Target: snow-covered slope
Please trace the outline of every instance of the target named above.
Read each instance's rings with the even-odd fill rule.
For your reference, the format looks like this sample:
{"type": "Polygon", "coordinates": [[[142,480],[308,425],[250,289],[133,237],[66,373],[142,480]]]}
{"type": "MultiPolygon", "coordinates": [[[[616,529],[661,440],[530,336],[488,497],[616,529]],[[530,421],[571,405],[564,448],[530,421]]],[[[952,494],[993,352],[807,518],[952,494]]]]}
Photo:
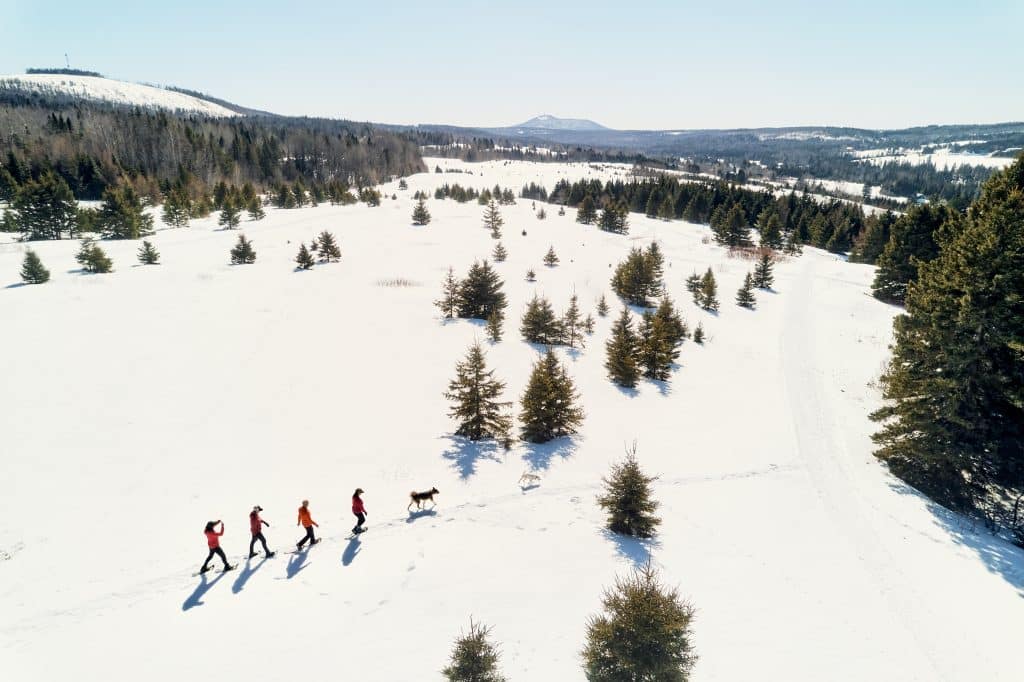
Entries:
{"type": "Polygon", "coordinates": [[[0,76],[0,89],[12,89],[22,91],[68,95],[89,100],[148,108],[159,108],[182,112],[190,112],[217,117],[238,116],[237,112],[215,103],[182,93],[157,87],[99,77],[56,74],[27,74],[23,75],[0,76]]]}
{"type": "Polygon", "coordinates": [[[542,129],[549,130],[594,131],[607,130],[607,128],[593,121],[586,119],[560,118],[548,114],[544,114],[533,118],[515,127],[520,128],[542,129]]]}
{"type": "MultiPolygon", "coordinates": [[[[574,290],[588,313],[608,286],[611,268],[632,247],[658,238],[666,255],[666,285],[692,325],[701,321],[711,337],[704,347],[686,343],[671,382],[622,391],[607,381],[602,366],[611,319],[600,318],[585,350],[558,350],[578,385],[588,417],[578,437],[538,447],[518,444],[508,453],[455,440],[442,393],[471,341],[485,338],[481,324],[441,321],[432,305],[449,264],[460,273],[494,248],[477,205],[429,200],[433,223],[411,227],[412,192],[452,181],[481,188],[586,177],[625,178],[625,167],[497,162],[473,165],[427,158],[427,166],[458,167],[474,174],[420,174],[378,209],[357,206],[268,211],[266,221],[242,224],[259,254],[254,266],[226,264],[237,233],[217,230],[214,217],[153,236],[165,264],[136,267],[134,242],[104,242],[117,272],[89,277],[74,272],[75,242],[33,244],[54,276],[48,285],[0,289],[0,315],[5,329],[0,369],[0,677],[21,681],[240,679],[270,682],[291,679],[438,680],[453,639],[473,616],[493,626],[510,680],[577,680],[586,619],[599,608],[602,587],[647,555],[696,607],[697,681],[1016,681],[1024,619],[1024,558],[1021,551],[942,511],[889,477],[871,456],[869,411],[880,402],[876,387],[895,310],[867,296],[873,270],[813,249],[778,266],[775,292],[758,294],[757,311],[740,310],[731,300],[749,266],[708,241],[708,227],[631,216],[630,236],[611,235],[574,223],[574,212],[537,221],[527,200],[503,209],[508,260],[500,265],[510,303],[504,341],[487,347],[489,363],[518,400],[538,351],[517,336],[520,312],[535,291],[563,310],[574,290]],[[646,545],[609,536],[594,500],[602,476],[635,438],[642,466],[661,477],[655,487],[664,520],[658,541],[646,545]],[[226,521],[225,548],[241,564],[238,572],[192,577],[206,553],[203,524],[219,517],[226,521]],[[294,273],[297,246],[325,228],[339,236],[342,261],[294,273]],[[711,265],[720,283],[722,312],[712,316],[691,306],[683,278],[711,265]],[[275,559],[247,562],[247,512],[262,504],[275,559]],[[285,554],[300,537],[294,510],[307,497],[325,541],[304,555],[285,554]],[[369,532],[350,542],[349,496],[357,485],[366,490],[369,532]],[[406,514],[408,492],[435,486],[441,490],[434,513],[406,514]],[[523,492],[515,483],[527,468],[541,475],[540,487],[523,492]],[[555,269],[540,265],[550,244],[562,259],[555,269]]],[[[0,287],[17,283],[24,244],[0,244],[0,287]]]]}

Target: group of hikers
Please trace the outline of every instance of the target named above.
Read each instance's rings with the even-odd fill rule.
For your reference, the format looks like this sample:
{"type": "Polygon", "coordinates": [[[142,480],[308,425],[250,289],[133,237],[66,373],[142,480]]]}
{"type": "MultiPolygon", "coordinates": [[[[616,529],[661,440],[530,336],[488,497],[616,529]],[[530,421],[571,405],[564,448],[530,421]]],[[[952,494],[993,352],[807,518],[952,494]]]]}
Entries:
{"type": "MultiPolygon", "coordinates": [[[[209,553],[199,572],[204,573],[210,569],[209,562],[217,555],[223,563],[223,571],[230,571],[236,567],[230,564],[220,544],[220,539],[224,532],[224,525],[222,520],[207,522],[204,532],[208,543],[209,553]],[[219,525],[220,531],[216,530],[219,525]]],[[[269,550],[266,539],[262,531],[264,526],[269,527],[269,523],[260,517],[263,508],[257,504],[249,514],[251,538],[248,558],[256,557],[255,546],[257,542],[261,543],[266,558],[274,557],[275,553],[269,550]]],[[[303,500],[299,508],[297,525],[303,526],[307,534],[296,543],[296,551],[301,551],[307,542],[312,546],[320,541],[314,534],[314,527],[319,527],[310,514],[309,500],[303,500]]],[[[357,521],[351,532],[356,535],[365,531],[364,525],[367,512],[361,496],[364,492],[362,488],[357,488],[352,497],[352,511],[357,521]]]]}

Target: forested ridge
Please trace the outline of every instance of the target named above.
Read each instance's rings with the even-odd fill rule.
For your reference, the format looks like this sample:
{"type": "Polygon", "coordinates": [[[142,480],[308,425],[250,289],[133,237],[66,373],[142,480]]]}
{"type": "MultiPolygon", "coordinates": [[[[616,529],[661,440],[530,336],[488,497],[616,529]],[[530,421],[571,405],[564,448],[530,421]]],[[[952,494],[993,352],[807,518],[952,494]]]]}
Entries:
{"type": "Polygon", "coordinates": [[[138,193],[155,201],[173,184],[189,187],[198,196],[220,181],[234,186],[250,183],[259,188],[269,188],[283,182],[303,181],[307,184],[340,182],[357,187],[376,184],[392,177],[425,170],[416,144],[404,137],[363,124],[337,120],[267,116],[216,118],[87,102],[70,97],[56,99],[8,90],[0,92],[0,200],[12,198],[18,187],[51,171],[67,183],[76,199],[99,199],[107,187],[131,183],[138,193]]]}

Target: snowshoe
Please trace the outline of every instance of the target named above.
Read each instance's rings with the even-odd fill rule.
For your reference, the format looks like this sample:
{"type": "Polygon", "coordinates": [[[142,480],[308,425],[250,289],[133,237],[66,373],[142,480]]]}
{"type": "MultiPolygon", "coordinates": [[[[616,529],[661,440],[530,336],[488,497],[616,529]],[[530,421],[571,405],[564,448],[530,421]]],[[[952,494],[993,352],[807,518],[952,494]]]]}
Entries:
{"type": "Polygon", "coordinates": [[[223,568],[222,572],[227,572],[233,570],[238,566],[235,565],[228,565],[223,568]]]}

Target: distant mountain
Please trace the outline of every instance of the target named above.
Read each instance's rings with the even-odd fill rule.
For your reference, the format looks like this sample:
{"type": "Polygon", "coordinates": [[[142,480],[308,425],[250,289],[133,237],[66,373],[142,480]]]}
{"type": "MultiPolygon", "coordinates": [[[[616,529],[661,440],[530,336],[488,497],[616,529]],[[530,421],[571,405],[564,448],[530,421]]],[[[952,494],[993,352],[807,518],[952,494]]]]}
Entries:
{"type": "Polygon", "coordinates": [[[0,91],[35,95],[50,99],[81,99],[117,105],[134,106],[149,109],[163,109],[175,112],[200,114],[215,117],[234,117],[244,112],[242,108],[208,98],[197,97],[192,93],[95,76],[60,73],[31,73],[22,75],[0,76],[0,91]]]}
{"type": "Polygon", "coordinates": [[[548,114],[544,114],[533,118],[515,127],[518,128],[569,131],[600,131],[609,129],[595,122],[585,119],[559,118],[548,114]]]}

